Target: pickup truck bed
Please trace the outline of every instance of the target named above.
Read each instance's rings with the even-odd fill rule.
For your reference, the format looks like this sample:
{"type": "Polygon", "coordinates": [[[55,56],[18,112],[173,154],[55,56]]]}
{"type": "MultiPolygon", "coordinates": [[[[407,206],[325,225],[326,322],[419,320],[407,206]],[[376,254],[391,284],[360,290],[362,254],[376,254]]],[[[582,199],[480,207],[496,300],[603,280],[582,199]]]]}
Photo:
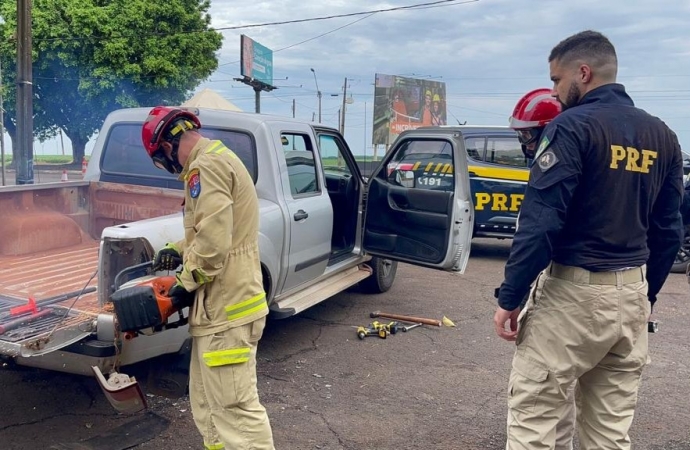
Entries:
{"type": "Polygon", "coordinates": [[[172,213],[179,210],[182,193],[163,189],[92,182],[71,182],[51,185],[26,186],[0,190],[0,210],[3,216],[0,222],[0,349],[10,349],[10,353],[19,353],[27,341],[45,335],[54,329],[58,332],[68,330],[85,331],[103,309],[108,308],[95,290],[98,284],[97,270],[99,262],[100,233],[106,227],[172,213]],[[43,316],[39,317],[28,313],[17,315],[10,314],[10,308],[27,305],[31,296],[38,304],[42,301],[67,294],[69,298],[45,307],[43,316]],[[91,291],[79,297],[75,294],[88,286],[91,291]],[[17,320],[25,320],[24,324],[18,324],[17,320]]]}
{"type": "MultiPolygon", "coordinates": [[[[24,304],[31,295],[38,303],[43,299],[70,292],[81,290],[87,284],[94,287],[98,284],[95,276],[90,281],[98,262],[98,251],[99,243],[95,240],[90,240],[85,243],[24,256],[8,256],[0,255],[0,302],[7,301],[8,297],[17,299],[24,304]]],[[[96,311],[98,307],[97,295],[93,292],[82,296],[78,301],[79,309],[96,311]]],[[[75,299],[71,299],[63,303],[71,304],[75,299]]]]}

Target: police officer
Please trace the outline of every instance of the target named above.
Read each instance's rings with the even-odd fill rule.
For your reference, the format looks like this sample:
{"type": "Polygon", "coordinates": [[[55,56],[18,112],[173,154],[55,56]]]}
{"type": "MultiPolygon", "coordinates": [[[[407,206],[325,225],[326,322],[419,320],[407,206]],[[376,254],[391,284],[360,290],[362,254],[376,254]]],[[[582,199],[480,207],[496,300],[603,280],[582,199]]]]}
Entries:
{"type": "Polygon", "coordinates": [[[268,310],[260,266],[258,242],[259,209],[257,196],[251,176],[239,158],[221,142],[203,138],[197,131],[201,126],[197,117],[188,111],[167,107],[157,107],[152,109],[142,128],[142,138],[145,148],[156,166],[175,174],[185,183],[184,220],[185,239],[179,243],[169,244],[155,255],[154,266],[159,270],[174,270],[181,264],[183,269],[177,273],[177,283],[168,294],[181,303],[190,304],[189,327],[193,342],[190,376],[190,395],[193,417],[203,438],[206,449],[274,449],[272,432],[265,408],[260,403],[257,390],[256,363],[257,344],[262,335],[268,310]]]}
{"type": "Polygon", "coordinates": [[[549,59],[553,93],[565,109],[545,129],[536,152],[520,216],[520,228],[515,235],[499,296],[494,322],[498,336],[517,343],[509,383],[507,449],[554,449],[555,428],[567,402],[567,387],[577,380],[579,442],[582,449],[630,449],[628,432],[633,417],[641,372],[648,360],[647,320],[681,243],[682,229],[679,210],[683,188],[681,151],[675,134],[660,120],[635,107],[622,85],[616,83],[617,55],[611,42],[599,32],[583,31],[564,40],[552,49],[549,59]],[[518,306],[536,276],[537,280],[524,309],[518,306]]]}
{"type": "MultiPolygon", "coordinates": [[[[533,165],[536,149],[544,129],[562,110],[561,103],[551,95],[551,89],[541,88],[530,91],[521,97],[516,104],[509,120],[509,127],[516,131],[523,153],[529,162],[529,166],[533,165]]],[[[555,450],[572,450],[575,427],[576,413],[574,394],[575,382],[567,390],[567,402],[556,427],[555,450]]],[[[523,309],[529,295],[525,295],[519,307],[523,309]]]]}

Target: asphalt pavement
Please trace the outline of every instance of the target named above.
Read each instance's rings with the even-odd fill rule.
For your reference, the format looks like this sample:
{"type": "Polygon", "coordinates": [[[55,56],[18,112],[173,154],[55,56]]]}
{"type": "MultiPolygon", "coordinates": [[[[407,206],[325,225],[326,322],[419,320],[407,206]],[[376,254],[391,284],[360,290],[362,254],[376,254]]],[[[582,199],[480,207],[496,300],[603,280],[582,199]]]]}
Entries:
{"type": "MultiPolygon", "coordinates": [[[[270,322],[258,350],[259,393],[271,420],[277,449],[428,449],[495,450],[504,449],[507,383],[514,345],[500,340],[493,331],[492,318],[496,306],[492,291],[501,281],[510,241],[475,240],[466,273],[460,276],[401,264],[395,285],[387,294],[368,296],[351,289],[290,319],[270,322]],[[353,326],[370,324],[369,312],[378,310],[440,319],[447,315],[457,326],[441,328],[426,326],[382,339],[373,336],[360,341],[353,326]]],[[[0,449],[94,448],[109,449],[103,441],[118,441],[110,432],[124,425],[133,429],[150,415],[120,416],[113,411],[93,379],[6,365],[0,371],[0,449]],[[91,445],[97,438],[100,446],[91,445]]],[[[633,448],[653,450],[690,450],[690,348],[687,344],[689,287],[683,274],[672,274],[661,292],[655,313],[661,332],[650,336],[652,363],[644,372],[637,412],[631,431],[633,448]]],[[[170,421],[162,431],[151,432],[150,440],[134,448],[178,450],[202,448],[202,442],[193,423],[188,398],[171,399],[149,395],[149,411],[170,421]]]]}

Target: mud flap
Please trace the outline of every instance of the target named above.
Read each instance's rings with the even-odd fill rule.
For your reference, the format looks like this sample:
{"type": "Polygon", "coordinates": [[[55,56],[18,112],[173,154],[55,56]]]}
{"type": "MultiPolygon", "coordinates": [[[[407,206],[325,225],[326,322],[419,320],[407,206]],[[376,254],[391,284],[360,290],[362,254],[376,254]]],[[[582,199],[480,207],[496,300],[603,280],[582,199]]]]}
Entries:
{"type": "Polygon", "coordinates": [[[106,397],[117,412],[127,414],[135,413],[143,410],[147,408],[147,403],[143,393],[135,378],[116,372],[111,373],[108,379],[105,378],[100,369],[96,366],[91,367],[101,388],[106,397]]]}

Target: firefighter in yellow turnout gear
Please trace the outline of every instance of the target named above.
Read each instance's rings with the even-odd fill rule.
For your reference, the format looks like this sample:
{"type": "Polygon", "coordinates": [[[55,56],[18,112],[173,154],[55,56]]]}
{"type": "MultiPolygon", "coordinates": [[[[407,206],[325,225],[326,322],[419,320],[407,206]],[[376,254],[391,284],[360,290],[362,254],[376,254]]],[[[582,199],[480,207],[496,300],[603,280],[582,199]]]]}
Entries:
{"type": "Polygon", "coordinates": [[[156,165],[178,174],[185,184],[184,224],[185,236],[184,241],[168,245],[156,255],[154,263],[163,269],[175,268],[182,262],[177,285],[171,289],[170,295],[190,298],[189,327],[193,340],[192,359],[190,373],[190,397],[194,420],[203,437],[205,449],[274,449],[269,418],[258,397],[256,369],[257,344],[262,335],[268,310],[260,266],[258,242],[259,213],[257,196],[251,176],[239,158],[219,141],[212,141],[202,137],[195,130],[200,127],[197,117],[186,111],[162,106],[152,110],[142,130],[142,139],[156,165]]]}

